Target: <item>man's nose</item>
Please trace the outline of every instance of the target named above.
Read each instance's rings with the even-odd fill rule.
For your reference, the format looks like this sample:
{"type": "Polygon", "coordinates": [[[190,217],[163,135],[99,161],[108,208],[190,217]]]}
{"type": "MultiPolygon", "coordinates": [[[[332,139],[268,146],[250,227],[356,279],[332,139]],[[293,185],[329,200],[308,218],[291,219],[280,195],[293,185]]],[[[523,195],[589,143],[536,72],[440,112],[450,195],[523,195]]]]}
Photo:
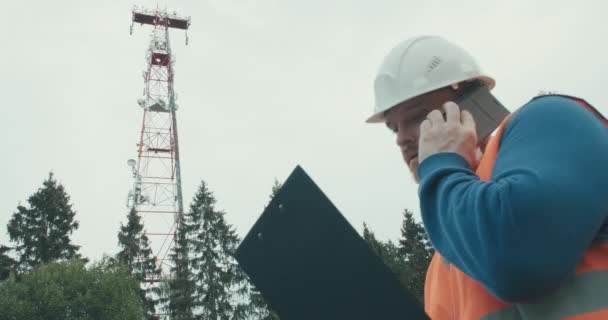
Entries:
{"type": "Polygon", "coordinates": [[[399,129],[396,136],[396,142],[398,146],[403,147],[409,145],[415,144],[417,143],[418,135],[418,130],[419,129],[414,126],[402,126],[404,127],[399,127],[399,129]]]}

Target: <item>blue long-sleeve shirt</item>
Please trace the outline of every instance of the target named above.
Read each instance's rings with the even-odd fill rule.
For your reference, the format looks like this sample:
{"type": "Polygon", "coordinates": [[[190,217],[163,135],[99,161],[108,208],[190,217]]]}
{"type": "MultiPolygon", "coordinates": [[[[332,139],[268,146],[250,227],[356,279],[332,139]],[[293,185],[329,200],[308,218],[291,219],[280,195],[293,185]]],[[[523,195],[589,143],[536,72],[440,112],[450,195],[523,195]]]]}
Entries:
{"type": "Polygon", "coordinates": [[[520,302],[535,298],[558,287],[565,278],[574,273],[576,266],[584,251],[592,242],[608,218],[608,130],[598,118],[574,102],[562,97],[549,96],[534,99],[512,116],[504,130],[497,159],[490,181],[481,181],[469,167],[464,158],[454,153],[442,153],[431,156],[421,163],[418,170],[420,179],[419,192],[422,218],[430,239],[436,250],[450,263],[481,283],[493,295],[506,302],[520,302]]]}

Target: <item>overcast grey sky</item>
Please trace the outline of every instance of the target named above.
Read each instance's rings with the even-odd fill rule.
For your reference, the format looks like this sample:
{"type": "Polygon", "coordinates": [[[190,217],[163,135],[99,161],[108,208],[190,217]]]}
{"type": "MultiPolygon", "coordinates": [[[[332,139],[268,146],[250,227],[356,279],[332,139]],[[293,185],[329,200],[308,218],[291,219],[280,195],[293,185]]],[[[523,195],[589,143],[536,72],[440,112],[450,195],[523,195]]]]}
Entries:
{"type": "MultiPolygon", "coordinates": [[[[172,32],[179,109],[178,117],[185,203],[189,203],[201,179],[207,182],[241,237],[250,229],[266,203],[275,177],[282,182],[297,164],[301,164],[358,231],[365,220],[381,239],[398,238],[402,209],[409,208],[419,215],[417,191],[395,145],[393,135],[381,125],[364,124],[373,107],[372,80],[384,54],[398,41],[420,34],[441,34],[468,49],[498,82],[494,94],[513,111],[541,90],[555,90],[583,97],[608,115],[608,95],[601,84],[608,83],[606,61],[608,42],[605,1],[467,1],[239,0],[178,0],[157,3],[192,18],[189,46],[184,46],[184,32],[172,32]]],[[[133,37],[128,35],[133,4],[155,7],[156,1],[23,1],[3,1],[0,10],[0,84],[2,155],[0,162],[0,244],[9,241],[4,228],[17,205],[38,189],[51,169],[71,196],[81,226],[73,237],[85,255],[94,259],[117,250],[116,233],[126,214],[125,200],[132,183],[126,160],[135,157],[142,112],[136,102],[143,90],[142,73],[150,28],[135,25],[133,37]]]]}

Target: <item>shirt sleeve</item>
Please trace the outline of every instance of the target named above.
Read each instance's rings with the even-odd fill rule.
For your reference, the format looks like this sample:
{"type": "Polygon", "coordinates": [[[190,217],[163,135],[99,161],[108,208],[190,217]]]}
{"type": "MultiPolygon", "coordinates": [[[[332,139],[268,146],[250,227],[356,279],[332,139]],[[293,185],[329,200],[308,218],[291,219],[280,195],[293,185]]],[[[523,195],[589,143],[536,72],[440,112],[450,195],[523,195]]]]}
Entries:
{"type": "Polygon", "coordinates": [[[478,281],[497,298],[507,302],[519,302],[534,298],[558,287],[565,277],[573,273],[585,249],[589,246],[608,216],[608,130],[596,116],[570,99],[559,97],[542,97],[533,100],[513,115],[503,132],[498,156],[490,181],[481,181],[469,167],[464,158],[454,153],[444,153],[433,155],[421,163],[418,170],[420,179],[419,192],[422,218],[432,244],[442,256],[465,273],[478,281]]]}

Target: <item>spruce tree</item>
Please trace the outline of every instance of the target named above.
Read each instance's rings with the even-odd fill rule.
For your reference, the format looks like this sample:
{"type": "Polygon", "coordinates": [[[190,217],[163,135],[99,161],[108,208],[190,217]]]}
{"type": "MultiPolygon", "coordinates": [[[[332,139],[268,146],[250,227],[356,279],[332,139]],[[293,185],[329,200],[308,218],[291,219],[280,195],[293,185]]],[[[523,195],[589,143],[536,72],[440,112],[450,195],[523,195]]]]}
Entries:
{"type": "Polygon", "coordinates": [[[14,249],[16,253],[19,271],[26,271],[39,264],[51,262],[57,260],[65,260],[81,257],[78,253],[79,247],[71,242],[70,235],[80,226],[75,217],[75,213],[70,202],[70,198],[63,186],[54,179],[53,173],[49,173],[48,179],[43,182],[43,186],[27,199],[29,207],[19,205],[9,222],[7,227],[11,242],[15,243],[14,249]]]}
{"type": "Polygon", "coordinates": [[[192,272],[189,255],[190,247],[188,228],[183,220],[178,223],[178,227],[176,231],[176,242],[170,257],[173,262],[171,270],[172,278],[169,282],[168,289],[169,296],[168,299],[168,309],[172,320],[188,320],[195,319],[194,314],[194,310],[196,306],[195,295],[195,289],[194,276],[192,272]]]}
{"type": "Polygon", "coordinates": [[[271,193],[269,202],[273,200],[276,195],[282,187],[282,184],[276,179],[275,178],[273,185],[271,189],[271,193]]]}
{"type": "Polygon", "coordinates": [[[213,194],[207,187],[206,183],[202,181],[185,218],[186,227],[189,235],[188,239],[191,245],[191,267],[194,275],[195,289],[194,293],[197,319],[221,320],[228,319],[238,319],[245,316],[243,302],[246,298],[246,288],[243,275],[234,257],[239,240],[233,227],[226,222],[225,213],[215,208],[216,200],[213,194]]]}
{"type": "Polygon", "coordinates": [[[363,226],[363,237],[364,239],[376,254],[383,259],[383,261],[387,262],[387,261],[385,257],[384,246],[381,242],[382,241],[377,240],[374,233],[370,230],[366,223],[364,221],[363,226]]]}
{"type": "Polygon", "coordinates": [[[9,256],[8,252],[12,249],[8,247],[3,245],[0,245],[0,281],[5,279],[9,277],[10,273],[14,272],[15,271],[16,261],[9,256]]]}
{"type": "Polygon", "coordinates": [[[133,207],[127,215],[127,225],[121,224],[120,230],[118,234],[118,243],[121,250],[117,253],[116,258],[118,262],[126,266],[128,273],[132,275],[140,284],[139,296],[143,303],[144,310],[149,318],[156,313],[157,297],[160,291],[151,283],[145,281],[158,277],[159,271],[156,266],[149,240],[145,234],[143,224],[139,215],[133,207]]]}
{"type": "Polygon", "coordinates": [[[363,237],[373,250],[400,280],[403,285],[407,288],[407,282],[403,280],[403,275],[407,273],[407,267],[397,245],[390,240],[385,243],[377,239],[372,231],[368,227],[364,222],[363,229],[363,237]]]}
{"type": "MultiPolygon", "coordinates": [[[[250,283],[249,286],[249,298],[250,300],[249,309],[248,311],[251,318],[258,320],[279,320],[278,316],[275,312],[271,310],[261,293],[254,285],[250,283]]],[[[282,185],[279,181],[275,179],[272,187],[269,202],[270,203],[274,198],[280,189],[281,189],[282,185]]]]}
{"type": "Polygon", "coordinates": [[[404,219],[402,223],[401,233],[401,237],[399,241],[399,250],[405,261],[408,272],[405,279],[403,281],[407,282],[409,290],[423,303],[424,297],[424,286],[427,270],[434,252],[424,228],[421,224],[415,221],[412,214],[409,210],[405,209],[403,213],[404,219]]]}

